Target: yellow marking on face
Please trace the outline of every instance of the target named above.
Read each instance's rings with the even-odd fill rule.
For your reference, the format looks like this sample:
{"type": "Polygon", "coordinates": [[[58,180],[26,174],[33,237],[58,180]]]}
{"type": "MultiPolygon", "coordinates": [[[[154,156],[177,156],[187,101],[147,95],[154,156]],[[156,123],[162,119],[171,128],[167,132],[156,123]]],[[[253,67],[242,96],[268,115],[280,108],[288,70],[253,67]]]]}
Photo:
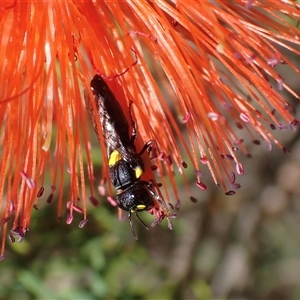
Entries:
{"type": "Polygon", "coordinates": [[[147,207],[145,205],[141,204],[139,205],[138,205],[135,207],[139,210],[143,210],[147,207]]]}
{"type": "Polygon", "coordinates": [[[109,158],[109,162],[108,163],[109,166],[113,166],[122,158],[120,153],[116,150],[114,150],[111,154],[109,158]]]}
{"type": "Polygon", "coordinates": [[[136,178],[139,178],[143,173],[143,171],[141,167],[137,167],[135,170],[135,174],[136,178]]]}

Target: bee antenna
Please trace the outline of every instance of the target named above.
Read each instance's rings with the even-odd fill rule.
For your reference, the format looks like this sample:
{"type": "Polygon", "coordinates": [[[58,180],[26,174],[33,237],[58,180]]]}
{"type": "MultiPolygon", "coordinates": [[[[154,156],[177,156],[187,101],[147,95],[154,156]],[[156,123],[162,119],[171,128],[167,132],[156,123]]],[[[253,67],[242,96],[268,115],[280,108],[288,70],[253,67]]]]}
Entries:
{"type": "Polygon", "coordinates": [[[149,228],[139,216],[136,211],[135,213],[136,217],[143,226],[148,230],[149,230],[149,228]]]}
{"type": "Polygon", "coordinates": [[[131,211],[129,211],[128,216],[129,223],[133,234],[136,240],[138,240],[138,237],[134,228],[132,221],[131,215],[131,211]]]}

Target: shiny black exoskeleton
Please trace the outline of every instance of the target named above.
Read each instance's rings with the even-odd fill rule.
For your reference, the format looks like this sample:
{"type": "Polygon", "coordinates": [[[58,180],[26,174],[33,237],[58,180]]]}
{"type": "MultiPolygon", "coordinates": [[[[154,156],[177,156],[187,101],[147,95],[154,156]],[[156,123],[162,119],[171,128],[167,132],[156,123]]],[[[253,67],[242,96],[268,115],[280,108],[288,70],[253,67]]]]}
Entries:
{"type": "Polygon", "coordinates": [[[131,219],[131,213],[135,213],[139,221],[147,228],[148,228],[139,217],[137,212],[148,210],[154,207],[154,201],[152,197],[155,195],[151,182],[143,181],[139,178],[144,171],[144,164],[141,155],[150,145],[151,141],[147,143],[139,153],[137,152],[134,144],[137,134],[135,123],[131,116],[132,126],[132,136],[129,135],[129,125],[120,105],[104,80],[99,75],[95,75],[90,84],[94,97],[97,113],[94,112],[90,98],[85,90],[85,99],[91,122],[100,144],[100,137],[96,123],[96,118],[99,118],[103,136],[106,142],[109,170],[109,175],[112,183],[117,191],[116,200],[119,208],[129,212],[128,217],[133,234],[137,238],[131,219]]]}

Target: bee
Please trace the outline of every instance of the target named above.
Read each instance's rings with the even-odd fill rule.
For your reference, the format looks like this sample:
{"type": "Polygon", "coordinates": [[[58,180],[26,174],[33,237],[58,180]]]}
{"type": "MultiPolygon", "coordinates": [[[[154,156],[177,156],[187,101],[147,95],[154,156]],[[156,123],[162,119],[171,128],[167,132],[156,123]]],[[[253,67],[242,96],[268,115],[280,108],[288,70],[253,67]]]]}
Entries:
{"type": "MultiPolygon", "coordinates": [[[[143,226],[148,230],[148,226],[139,217],[138,212],[147,211],[153,214],[156,213],[158,217],[153,223],[153,226],[162,221],[163,217],[174,217],[169,214],[164,202],[155,191],[153,186],[153,182],[141,180],[141,176],[145,170],[142,154],[147,150],[154,141],[150,140],[145,144],[140,152],[137,151],[134,143],[137,137],[136,125],[132,117],[131,107],[132,101],[129,106],[129,110],[132,126],[132,133],[130,137],[129,132],[129,124],[120,105],[104,80],[99,75],[95,75],[90,83],[96,106],[97,114],[93,109],[88,92],[84,90],[84,96],[90,120],[100,144],[100,137],[96,123],[96,118],[99,118],[103,136],[106,143],[108,162],[110,181],[117,190],[116,197],[116,201],[119,208],[128,212],[128,218],[131,229],[135,238],[137,237],[132,221],[131,215],[134,213],[143,226]]],[[[172,226],[168,218],[169,228],[173,227],[172,226]]]]}

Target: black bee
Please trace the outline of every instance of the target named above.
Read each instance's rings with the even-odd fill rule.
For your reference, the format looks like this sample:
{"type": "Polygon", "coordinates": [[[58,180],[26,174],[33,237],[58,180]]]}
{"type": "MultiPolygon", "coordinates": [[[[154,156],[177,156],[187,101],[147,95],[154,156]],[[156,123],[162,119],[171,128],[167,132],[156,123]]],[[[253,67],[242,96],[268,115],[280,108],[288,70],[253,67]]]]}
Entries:
{"type": "MultiPolygon", "coordinates": [[[[131,214],[134,213],[140,222],[148,229],[147,225],[141,220],[137,213],[141,211],[152,211],[155,207],[154,199],[162,202],[157,194],[153,189],[153,183],[139,179],[145,170],[143,161],[141,156],[151,144],[153,141],[146,143],[141,151],[138,153],[134,144],[137,136],[136,126],[131,115],[131,103],[129,107],[132,125],[132,136],[129,135],[129,125],[127,120],[119,103],[105,82],[99,75],[95,75],[90,84],[94,96],[97,112],[95,115],[87,90],[84,94],[87,108],[92,125],[100,144],[100,137],[96,123],[96,118],[99,119],[107,149],[109,172],[110,179],[117,191],[116,199],[118,207],[128,212],[129,224],[136,239],[137,237],[135,230],[132,223],[131,214]]],[[[156,223],[160,222],[164,217],[164,215],[160,215],[156,223]]]]}

